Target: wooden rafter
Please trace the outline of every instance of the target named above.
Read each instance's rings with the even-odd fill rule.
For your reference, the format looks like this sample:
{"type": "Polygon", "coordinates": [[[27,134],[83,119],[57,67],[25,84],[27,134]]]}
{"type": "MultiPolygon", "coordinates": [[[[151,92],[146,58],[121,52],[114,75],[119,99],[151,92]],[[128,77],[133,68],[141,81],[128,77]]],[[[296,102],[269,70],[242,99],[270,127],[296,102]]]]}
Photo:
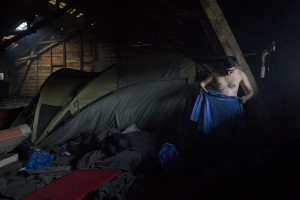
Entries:
{"type": "Polygon", "coordinates": [[[43,53],[51,48],[55,47],[57,45],[61,43],[59,42],[53,42],[34,54],[29,54],[31,55],[27,56],[17,59],[15,63],[25,62],[27,61],[38,57],[38,55],[43,53]]]}

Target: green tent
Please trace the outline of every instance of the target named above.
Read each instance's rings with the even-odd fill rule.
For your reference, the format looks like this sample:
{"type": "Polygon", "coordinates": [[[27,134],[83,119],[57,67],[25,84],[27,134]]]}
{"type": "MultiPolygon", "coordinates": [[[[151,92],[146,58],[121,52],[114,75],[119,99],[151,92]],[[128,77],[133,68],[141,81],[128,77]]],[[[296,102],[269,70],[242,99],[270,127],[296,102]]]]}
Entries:
{"type": "Polygon", "coordinates": [[[121,130],[126,128],[134,123],[139,129],[158,129],[172,131],[177,131],[181,128],[183,121],[186,116],[185,110],[187,102],[190,96],[191,88],[197,71],[206,70],[205,67],[199,65],[194,61],[179,53],[150,53],[134,55],[134,59],[125,59],[121,62],[108,68],[101,72],[84,72],[66,68],[56,71],[45,81],[38,94],[32,101],[26,110],[18,118],[13,124],[14,125],[26,122],[31,124],[33,132],[30,138],[35,145],[45,148],[52,145],[64,143],[66,141],[79,136],[96,133],[106,128],[117,128],[121,130]]]}

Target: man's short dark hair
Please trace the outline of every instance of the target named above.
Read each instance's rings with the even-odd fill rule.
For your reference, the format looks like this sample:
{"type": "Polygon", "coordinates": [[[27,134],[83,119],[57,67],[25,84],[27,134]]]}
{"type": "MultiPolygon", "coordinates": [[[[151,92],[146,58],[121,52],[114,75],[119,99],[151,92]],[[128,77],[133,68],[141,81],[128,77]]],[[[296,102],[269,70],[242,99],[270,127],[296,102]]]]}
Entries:
{"type": "Polygon", "coordinates": [[[226,68],[229,68],[236,67],[237,63],[237,61],[236,57],[232,56],[227,56],[225,59],[225,60],[224,64],[226,68]]]}

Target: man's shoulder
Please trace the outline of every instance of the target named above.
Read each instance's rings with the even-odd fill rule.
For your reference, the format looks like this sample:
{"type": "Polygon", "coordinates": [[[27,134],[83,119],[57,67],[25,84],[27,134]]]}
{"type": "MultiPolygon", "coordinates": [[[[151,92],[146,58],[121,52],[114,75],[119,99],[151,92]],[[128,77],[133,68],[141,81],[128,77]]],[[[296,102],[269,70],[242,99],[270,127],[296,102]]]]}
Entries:
{"type": "Polygon", "coordinates": [[[247,76],[245,72],[239,69],[238,70],[238,76],[239,76],[241,80],[247,79],[247,76]]]}
{"type": "Polygon", "coordinates": [[[236,69],[237,71],[240,75],[244,75],[246,73],[240,69],[236,69]]]}

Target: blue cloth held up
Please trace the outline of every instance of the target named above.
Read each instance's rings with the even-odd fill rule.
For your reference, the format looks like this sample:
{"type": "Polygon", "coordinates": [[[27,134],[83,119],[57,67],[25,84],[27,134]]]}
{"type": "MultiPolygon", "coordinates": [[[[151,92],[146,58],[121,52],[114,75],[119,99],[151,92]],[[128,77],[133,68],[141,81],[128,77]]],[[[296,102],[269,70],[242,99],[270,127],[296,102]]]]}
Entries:
{"type": "Polygon", "coordinates": [[[241,102],[239,97],[233,96],[227,96],[215,91],[209,90],[207,91],[209,92],[198,95],[191,114],[190,120],[198,123],[198,129],[206,134],[212,134],[217,135],[222,137],[226,137],[233,131],[239,132],[244,130],[244,115],[243,106],[241,102]]]}

